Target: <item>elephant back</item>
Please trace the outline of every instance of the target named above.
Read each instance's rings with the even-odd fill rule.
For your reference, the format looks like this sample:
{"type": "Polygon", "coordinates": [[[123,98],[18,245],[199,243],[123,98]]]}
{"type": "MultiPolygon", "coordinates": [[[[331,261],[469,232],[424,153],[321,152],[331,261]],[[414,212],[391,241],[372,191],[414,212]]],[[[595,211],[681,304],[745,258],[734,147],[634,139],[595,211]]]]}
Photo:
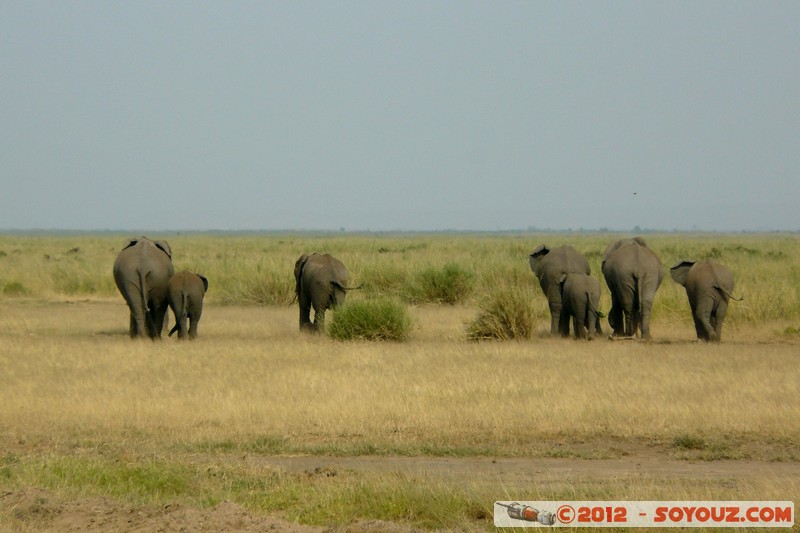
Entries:
{"type": "Polygon", "coordinates": [[[623,239],[610,244],[607,248],[602,261],[602,271],[607,280],[609,275],[618,275],[630,274],[639,277],[646,277],[655,275],[659,285],[666,271],[656,255],[646,244],[642,238],[634,238],[632,239],[623,239]]]}
{"type": "Polygon", "coordinates": [[[590,274],[590,267],[587,259],[578,251],[572,247],[567,245],[550,249],[545,245],[541,245],[529,255],[530,268],[540,281],[544,283],[548,280],[557,280],[565,274],[576,273],[590,274]]]}
{"type": "Polygon", "coordinates": [[[131,276],[138,272],[151,273],[166,285],[174,273],[174,269],[171,257],[171,249],[166,241],[155,241],[144,237],[136,239],[130,239],[119,253],[115,261],[113,270],[115,277],[131,276]]]}

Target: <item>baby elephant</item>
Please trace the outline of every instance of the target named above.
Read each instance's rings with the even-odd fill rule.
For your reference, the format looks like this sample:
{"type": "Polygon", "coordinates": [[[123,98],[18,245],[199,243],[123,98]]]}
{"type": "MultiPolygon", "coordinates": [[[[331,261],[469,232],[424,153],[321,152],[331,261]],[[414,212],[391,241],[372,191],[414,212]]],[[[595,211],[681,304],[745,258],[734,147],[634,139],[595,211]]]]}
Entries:
{"type": "Polygon", "coordinates": [[[169,304],[175,316],[176,324],[168,335],[172,336],[177,330],[179,339],[193,339],[197,337],[198,323],[202,313],[204,295],[208,289],[208,281],[204,276],[183,270],[173,275],[170,279],[168,287],[168,298],[169,304]],[[187,319],[191,322],[187,332],[187,319]]]}
{"type": "Polygon", "coordinates": [[[687,260],[678,263],[671,267],[670,274],[674,281],[683,286],[686,290],[696,329],[698,340],[717,342],[721,341],[721,332],[727,309],[729,299],[740,300],[732,296],[734,285],[733,275],[729,269],[722,265],[710,260],[697,261],[687,260]]]}
{"type": "Polygon", "coordinates": [[[570,273],[564,275],[560,278],[562,307],[558,327],[562,336],[568,337],[570,332],[570,319],[573,319],[575,338],[592,340],[596,334],[602,334],[599,321],[603,314],[599,312],[600,284],[597,280],[589,275],[581,273],[570,273]]]}

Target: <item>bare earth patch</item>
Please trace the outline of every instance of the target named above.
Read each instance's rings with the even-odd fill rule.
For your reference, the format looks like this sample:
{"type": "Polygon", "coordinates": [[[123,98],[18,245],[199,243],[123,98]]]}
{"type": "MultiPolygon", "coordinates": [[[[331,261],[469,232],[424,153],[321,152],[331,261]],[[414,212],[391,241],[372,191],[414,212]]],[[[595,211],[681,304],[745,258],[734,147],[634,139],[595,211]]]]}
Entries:
{"type": "MultiPolygon", "coordinates": [[[[763,479],[790,484],[800,478],[800,463],[782,462],[730,460],[696,462],[665,457],[663,451],[642,447],[638,449],[627,448],[620,458],[595,460],[554,458],[408,457],[232,456],[215,457],[224,462],[244,462],[253,467],[277,469],[292,473],[327,474],[334,476],[338,473],[370,474],[399,473],[433,479],[468,482],[480,478],[492,478],[513,487],[556,485],[566,486],[592,480],[646,477],[659,480],[689,479],[723,483],[763,479]]],[[[211,508],[194,508],[178,504],[144,507],[132,507],[109,498],[95,497],[66,501],[49,492],[33,488],[0,494],[0,511],[12,517],[12,525],[19,531],[99,532],[116,531],[154,532],[163,531],[217,532],[224,531],[250,532],[281,531],[292,533],[307,533],[328,531],[360,533],[375,532],[410,533],[418,530],[406,525],[375,520],[359,521],[345,526],[329,528],[296,524],[276,515],[259,515],[227,500],[211,508]]]]}

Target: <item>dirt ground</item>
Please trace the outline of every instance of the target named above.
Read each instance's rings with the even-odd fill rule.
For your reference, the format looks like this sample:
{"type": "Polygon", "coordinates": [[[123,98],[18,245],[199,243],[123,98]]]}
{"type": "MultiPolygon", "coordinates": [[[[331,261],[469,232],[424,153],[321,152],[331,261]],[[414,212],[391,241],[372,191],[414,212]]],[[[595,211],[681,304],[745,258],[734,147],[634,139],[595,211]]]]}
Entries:
{"type": "MultiPolygon", "coordinates": [[[[532,486],[551,483],[567,484],[590,478],[598,479],[643,476],[666,480],[685,478],[724,483],[734,480],[764,478],[780,482],[793,482],[800,478],[800,463],[755,461],[691,461],[665,458],[663,451],[642,447],[638,449],[626,449],[620,458],[601,460],[569,459],[497,458],[363,457],[271,456],[231,457],[230,461],[245,461],[255,465],[279,469],[289,472],[341,472],[384,473],[399,472],[411,475],[423,475],[429,479],[468,480],[488,476],[512,485],[528,483],[532,486]]],[[[335,532],[364,533],[373,532],[410,533],[416,530],[405,525],[378,521],[362,521],[338,528],[317,527],[295,524],[277,516],[257,515],[234,503],[223,502],[211,508],[199,509],[179,505],[133,508],[104,497],[95,497],[65,502],[47,491],[29,488],[18,492],[7,492],[0,495],[0,509],[13,516],[14,531],[91,532],[252,532],[279,531],[292,533],[335,532]]]]}

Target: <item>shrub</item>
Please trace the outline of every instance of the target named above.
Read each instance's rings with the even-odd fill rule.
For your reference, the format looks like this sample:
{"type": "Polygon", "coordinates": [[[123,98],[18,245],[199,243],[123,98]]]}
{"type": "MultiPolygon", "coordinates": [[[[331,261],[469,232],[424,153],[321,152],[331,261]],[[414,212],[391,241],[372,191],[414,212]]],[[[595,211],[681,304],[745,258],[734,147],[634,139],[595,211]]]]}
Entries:
{"type": "Polygon", "coordinates": [[[404,306],[388,299],[374,299],[348,303],[336,311],[333,318],[328,327],[328,334],[333,338],[339,340],[380,340],[401,341],[407,339],[413,324],[412,320],[404,306]]]}
{"type": "Polygon", "coordinates": [[[672,447],[690,450],[701,450],[706,448],[706,442],[702,437],[686,434],[682,434],[674,438],[671,443],[672,447]]]}
{"type": "Polygon", "coordinates": [[[456,263],[446,263],[443,268],[428,268],[420,272],[418,278],[418,285],[413,296],[415,300],[423,302],[454,304],[464,300],[471,294],[475,284],[475,274],[456,263]]]}
{"type": "Polygon", "coordinates": [[[12,281],[5,283],[0,280],[0,286],[2,289],[2,294],[9,296],[24,296],[30,294],[31,291],[20,282],[16,281],[12,281]]]}
{"type": "Polygon", "coordinates": [[[535,322],[535,315],[531,303],[524,292],[509,290],[503,290],[488,296],[486,305],[481,308],[481,312],[475,320],[467,326],[467,336],[469,340],[499,339],[504,340],[530,338],[535,322]]]}

